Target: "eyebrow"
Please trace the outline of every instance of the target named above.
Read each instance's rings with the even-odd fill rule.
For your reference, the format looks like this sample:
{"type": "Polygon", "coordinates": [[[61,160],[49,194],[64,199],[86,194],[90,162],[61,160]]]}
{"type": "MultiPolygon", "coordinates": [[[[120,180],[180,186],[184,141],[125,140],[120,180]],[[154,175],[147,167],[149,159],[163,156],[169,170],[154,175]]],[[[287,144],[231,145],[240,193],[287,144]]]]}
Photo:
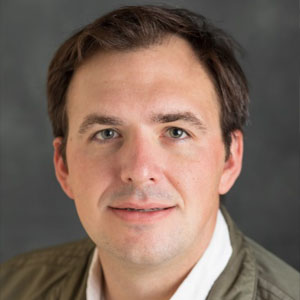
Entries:
{"type": "Polygon", "coordinates": [[[177,112],[179,113],[159,114],[152,116],[151,120],[156,123],[168,123],[178,121],[184,121],[192,124],[192,125],[197,127],[202,130],[206,130],[206,128],[203,122],[195,115],[191,112],[177,112]]]}
{"type": "Polygon", "coordinates": [[[124,122],[119,118],[113,116],[105,115],[91,114],[87,116],[86,116],[80,126],[78,131],[80,134],[84,134],[88,129],[96,124],[103,125],[120,126],[124,124],[124,122]]]}
{"type": "MultiPolygon", "coordinates": [[[[182,120],[183,121],[190,123],[198,128],[202,130],[206,130],[206,128],[201,120],[197,117],[191,112],[177,112],[179,113],[156,114],[151,117],[151,121],[155,123],[169,123],[182,120]]],[[[114,116],[106,115],[90,114],[84,118],[84,120],[81,124],[79,128],[79,134],[83,134],[87,132],[91,127],[97,124],[101,125],[120,126],[124,125],[124,122],[119,118],[114,116]]]]}

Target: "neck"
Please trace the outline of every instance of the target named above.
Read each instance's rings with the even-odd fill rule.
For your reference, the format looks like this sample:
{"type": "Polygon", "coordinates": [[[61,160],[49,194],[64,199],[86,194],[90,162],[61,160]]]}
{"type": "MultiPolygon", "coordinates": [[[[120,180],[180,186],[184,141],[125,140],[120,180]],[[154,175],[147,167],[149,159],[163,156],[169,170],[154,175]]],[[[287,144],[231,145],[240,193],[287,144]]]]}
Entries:
{"type": "Polygon", "coordinates": [[[135,300],[139,299],[148,300],[152,299],[163,300],[170,299],[180,284],[184,279],[189,271],[187,271],[183,274],[178,272],[170,274],[168,270],[164,272],[163,270],[149,270],[149,267],[143,271],[136,272],[132,271],[125,271],[119,267],[112,272],[113,268],[110,268],[110,272],[105,272],[105,299],[110,300],[122,299],[123,300],[135,300]]]}
{"type": "Polygon", "coordinates": [[[195,246],[179,255],[162,264],[156,265],[150,265],[134,264],[119,258],[117,258],[106,252],[99,249],[99,255],[102,267],[104,278],[104,289],[105,299],[110,300],[136,300],[140,299],[147,300],[149,299],[164,300],[170,299],[177,289],[206,250],[213,234],[216,219],[214,217],[214,221],[210,223],[210,228],[206,228],[206,235],[201,237],[201,243],[197,242],[195,246]]]}

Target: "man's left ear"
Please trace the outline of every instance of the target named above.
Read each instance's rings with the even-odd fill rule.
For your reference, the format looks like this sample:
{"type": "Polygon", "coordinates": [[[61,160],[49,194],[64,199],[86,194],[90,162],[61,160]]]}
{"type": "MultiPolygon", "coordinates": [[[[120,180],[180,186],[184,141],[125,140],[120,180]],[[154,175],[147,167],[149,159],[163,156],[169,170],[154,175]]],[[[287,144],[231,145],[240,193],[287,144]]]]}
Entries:
{"type": "Polygon", "coordinates": [[[227,193],[233,185],[238,177],[241,171],[242,166],[243,150],[243,135],[241,131],[237,130],[231,133],[231,139],[230,154],[224,165],[223,173],[219,184],[219,194],[221,195],[227,193]]]}

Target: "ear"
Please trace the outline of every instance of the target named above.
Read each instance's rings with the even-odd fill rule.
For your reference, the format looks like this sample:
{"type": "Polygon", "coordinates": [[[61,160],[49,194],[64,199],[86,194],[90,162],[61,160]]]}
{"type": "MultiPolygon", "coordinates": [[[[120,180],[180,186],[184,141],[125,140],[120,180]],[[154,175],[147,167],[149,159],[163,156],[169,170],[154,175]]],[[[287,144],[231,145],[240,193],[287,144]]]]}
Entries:
{"type": "Polygon", "coordinates": [[[54,156],[53,158],[56,176],[57,179],[61,186],[63,190],[69,198],[73,199],[73,194],[71,188],[69,184],[69,174],[68,169],[65,163],[61,154],[61,146],[63,138],[61,137],[56,137],[53,142],[54,152],[54,156]]]}
{"type": "Polygon", "coordinates": [[[219,186],[219,194],[221,195],[227,193],[233,185],[238,177],[240,173],[242,168],[243,148],[243,135],[241,131],[237,130],[231,134],[231,138],[230,155],[226,162],[225,161],[224,167],[219,186]]]}

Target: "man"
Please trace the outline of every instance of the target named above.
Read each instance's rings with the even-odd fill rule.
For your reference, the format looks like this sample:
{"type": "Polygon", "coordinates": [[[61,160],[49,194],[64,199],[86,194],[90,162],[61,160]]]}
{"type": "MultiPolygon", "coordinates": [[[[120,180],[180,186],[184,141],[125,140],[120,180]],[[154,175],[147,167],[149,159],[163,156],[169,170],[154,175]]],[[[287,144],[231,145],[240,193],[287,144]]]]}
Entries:
{"type": "Polygon", "coordinates": [[[228,192],[240,174],[243,151],[243,126],[247,118],[248,94],[246,79],[234,55],[235,43],[228,35],[211,24],[203,17],[181,9],[172,9],[155,6],[138,6],[121,8],[89,24],[65,42],[58,50],[49,67],[48,86],[48,107],[54,133],[54,162],[57,178],[65,193],[74,200],[79,217],[90,239],[19,256],[1,267],[2,299],[169,299],[299,299],[299,273],[246,237],[237,229],[224,208],[220,206],[220,196],[228,192]]]}

